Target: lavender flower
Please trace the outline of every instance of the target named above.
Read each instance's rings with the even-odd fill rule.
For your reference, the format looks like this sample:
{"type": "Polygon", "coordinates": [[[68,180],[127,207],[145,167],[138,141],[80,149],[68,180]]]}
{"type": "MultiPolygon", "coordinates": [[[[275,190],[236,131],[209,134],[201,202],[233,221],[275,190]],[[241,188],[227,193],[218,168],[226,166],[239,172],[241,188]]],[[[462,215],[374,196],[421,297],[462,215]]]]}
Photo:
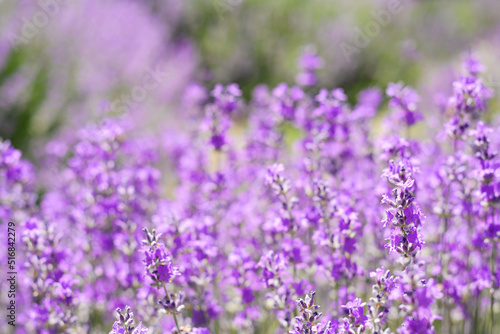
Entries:
{"type": "Polygon", "coordinates": [[[420,98],[414,90],[407,86],[406,87],[401,83],[390,83],[386,89],[386,93],[391,99],[389,103],[389,106],[394,108],[396,113],[396,119],[404,122],[407,126],[411,126],[424,118],[418,108],[418,103],[420,102],[420,98]]]}
{"type": "Polygon", "coordinates": [[[479,78],[486,70],[475,58],[466,59],[466,74],[457,81],[447,110],[442,103],[442,114],[432,114],[427,91],[420,94],[406,85],[391,83],[387,89],[389,115],[377,111],[382,100],[381,90],[373,87],[360,92],[353,106],[342,88],[311,90],[322,62],[316,53],[307,51],[301,59],[302,72],[297,79],[304,89],[283,83],[276,87],[258,86],[243,110],[242,93],[237,84],[216,84],[210,95],[200,82],[187,87],[182,103],[187,112],[176,115],[175,130],[167,129],[160,138],[145,133],[135,111],[122,118],[109,118],[75,131],[66,128],[33,157],[35,164],[26,163],[8,141],[0,141],[0,225],[13,221],[23,240],[21,245],[4,233],[11,254],[15,245],[19,274],[19,331],[28,334],[103,332],[137,334],[148,331],[127,308],[112,322],[112,310],[133,303],[136,317],[148,323],[149,330],[173,333],[245,333],[278,331],[296,334],[423,333],[498,330],[498,311],[500,218],[498,210],[500,201],[499,163],[496,149],[500,143],[495,116],[486,113],[491,93],[479,78]],[[413,139],[400,137],[401,125],[414,132],[413,139]]]}
{"type": "Polygon", "coordinates": [[[23,236],[23,241],[27,248],[27,255],[25,269],[32,281],[30,291],[33,298],[31,309],[32,315],[26,321],[27,327],[37,331],[42,331],[48,327],[55,331],[67,331],[71,330],[78,331],[77,317],[74,313],[78,304],[78,294],[76,290],[76,281],[70,268],[70,255],[61,242],[61,235],[55,233],[55,228],[36,218],[32,218],[25,223],[26,230],[23,236]]]}
{"type": "Polygon", "coordinates": [[[482,64],[470,58],[466,62],[466,67],[470,74],[466,76],[461,76],[459,80],[455,81],[453,84],[454,95],[450,97],[448,103],[449,107],[453,109],[453,114],[450,119],[445,125],[448,135],[453,139],[463,139],[466,129],[470,127],[472,122],[478,119],[481,112],[485,110],[487,102],[493,95],[493,92],[484,85],[481,79],[476,76],[480,71],[482,64]]]}
{"type": "Polygon", "coordinates": [[[295,318],[297,322],[294,329],[288,333],[295,334],[306,334],[319,333],[320,325],[319,321],[322,316],[322,313],[316,312],[321,307],[314,304],[314,298],[316,293],[314,290],[310,292],[310,295],[306,295],[305,300],[301,299],[296,300],[297,307],[299,310],[299,316],[295,318]]]}
{"type": "Polygon", "coordinates": [[[458,81],[453,82],[454,96],[450,99],[449,103],[460,113],[473,114],[485,110],[486,102],[492,95],[492,93],[489,89],[485,87],[480,79],[470,76],[462,76],[458,81]]]}
{"type": "Polygon", "coordinates": [[[113,324],[113,328],[110,334],[145,334],[149,331],[141,322],[135,326],[134,319],[134,315],[131,311],[130,307],[126,306],[124,313],[119,307],[116,311],[117,315],[116,314],[117,321],[113,324]]]}
{"type": "Polygon", "coordinates": [[[276,254],[272,251],[270,251],[263,256],[262,256],[257,266],[263,269],[264,282],[268,288],[276,288],[280,286],[282,282],[281,274],[286,268],[285,262],[280,253],[276,254]]]}
{"type": "Polygon", "coordinates": [[[401,254],[405,257],[414,257],[417,251],[421,249],[423,244],[422,237],[418,230],[424,217],[418,205],[414,202],[414,198],[411,192],[414,188],[414,179],[412,179],[412,173],[413,167],[407,159],[406,161],[400,161],[397,166],[391,161],[389,168],[384,171],[383,175],[387,177],[387,180],[397,186],[392,192],[392,198],[386,195],[383,195],[382,203],[388,204],[391,208],[386,211],[386,216],[382,221],[385,227],[391,224],[390,242],[385,246],[392,252],[397,252],[401,254]]]}
{"type": "Polygon", "coordinates": [[[220,150],[227,145],[227,133],[232,123],[230,119],[223,111],[220,107],[212,104],[205,107],[205,118],[203,123],[201,127],[202,130],[209,132],[210,139],[210,143],[214,148],[216,150],[220,150]]]}
{"type": "Polygon", "coordinates": [[[364,308],[366,304],[362,302],[361,298],[357,298],[353,301],[349,301],[346,305],[341,306],[346,309],[348,313],[348,320],[351,328],[355,329],[358,332],[364,332],[366,328],[369,318],[364,313],[364,308]]]}
{"type": "Polygon", "coordinates": [[[272,93],[275,98],[275,101],[271,107],[278,116],[287,121],[292,121],[295,117],[299,102],[305,97],[304,92],[298,87],[293,87],[289,88],[287,84],[281,83],[274,89],[272,93]]]}
{"type": "Polygon", "coordinates": [[[389,297],[398,286],[398,277],[390,276],[390,272],[382,267],[376,269],[376,271],[370,273],[370,277],[377,279],[377,283],[373,285],[372,290],[373,297],[371,297],[368,306],[374,330],[379,333],[383,333],[383,328],[387,321],[387,315],[389,312],[390,303],[388,303],[389,297]]]}
{"type": "Polygon", "coordinates": [[[161,234],[156,235],[156,231],[154,228],[151,232],[146,228],[142,229],[146,234],[146,240],[142,240],[143,246],[143,250],[145,254],[145,258],[143,261],[146,267],[147,273],[152,279],[153,283],[151,286],[164,289],[165,295],[164,299],[158,302],[168,314],[172,314],[178,331],[180,332],[180,330],[176,315],[180,313],[184,308],[183,302],[184,296],[184,292],[179,292],[178,296],[174,293],[169,293],[166,286],[177,276],[181,276],[178,267],[173,267],[171,257],[165,253],[164,244],[159,241],[161,234]]]}
{"type": "Polygon", "coordinates": [[[164,297],[164,299],[158,302],[168,314],[181,314],[182,311],[185,307],[183,303],[184,301],[184,294],[183,292],[179,292],[176,296],[176,294],[170,294],[164,297]]]}
{"type": "Polygon", "coordinates": [[[30,213],[34,207],[36,199],[36,195],[34,191],[34,171],[32,165],[28,162],[21,159],[21,152],[13,147],[9,141],[0,141],[0,219],[2,222],[13,221],[21,222],[29,218],[30,213]]]}
{"type": "Polygon", "coordinates": [[[442,298],[442,293],[431,278],[430,280],[425,279],[425,275],[422,262],[416,265],[406,268],[401,277],[399,283],[399,294],[395,294],[391,297],[399,296],[402,299],[403,303],[400,307],[404,312],[408,314],[402,326],[398,329],[398,333],[404,334],[415,333],[435,333],[433,325],[434,320],[441,318],[434,313],[433,306],[435,300],[442,298]]]}
{"type": "Polygon", "coordinates": [[[231,84],[224,88],[221,84],[217,84],[211,93],[211,95],[214,99],[214,104],[221,109],[224,113],[229,114],[233,113],[238,107],[240,99],[242,93],[237,84],[231,84]]]}
{"type": "Polygon", "coordinates": [[[147,240],[143,240],[143,251],[145,255],[145,259],[143,261],[146,267],[148,276],[152,279],[154,283],[153,286],[160,286],[166,283],[170,283],[176,276],[180,276],[179,268],[177,266],[173,266],[171,257],[166,253],[164,244],[159,242],[160,234],[157,235],[154,229],[150,232],[147,228],[142,229],[146,234],[147,240]]]}
{"type": "Polygon", "coordinates": [[[303,86],[314,86],[317,82],[316,70],[317,70],[323,67],[323,59],[317,55],[314,49],[310,46],[307,46],[298,60],[298,64],[301,71],[296,77],[295,81],[298,85],[303,86]]]}

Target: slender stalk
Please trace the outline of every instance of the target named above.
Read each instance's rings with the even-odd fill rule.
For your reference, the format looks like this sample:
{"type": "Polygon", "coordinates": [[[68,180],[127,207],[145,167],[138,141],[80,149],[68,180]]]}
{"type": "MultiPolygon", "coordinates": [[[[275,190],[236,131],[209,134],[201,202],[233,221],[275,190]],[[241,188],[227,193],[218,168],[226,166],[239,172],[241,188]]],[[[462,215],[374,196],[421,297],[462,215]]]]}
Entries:
{"type": "Polygon", "coordinates": [[[494,330],[494,308],[495,280],[495,269],[496,249],[496,242],[493,241],[492,248],[491,264],[492,282],[492,289],[490,299],[490,309],[491,329],[491,334],[493,334],[494,330]]]}
{"type": "Polygon", "coordinates": [[[451,316],[451,308],[449,307],[445,308],[447,309],[447,315],[448,323],[450,331],[450,333],[454,333],[454,328],[451,316]]]}
{"type": "MultiPolygon", "coordinates": [[[[176,325],[176,327],[179,333],[181,333],[180,327],[179,327],[175,312],[175,309],[172,314],[173,314],[173,318],[176,325]]],[[[170,297],[167,290],[166,285],[164,282],[163,287],[164,291],[168,299],[169,297],[170,299],[170,297]]]]}
{"type": "Polygon", "coordinates": [[[478,330],[478,326],[479,314],[480,304],[481,290],[476,297],[476,301],[474,318],[473,325],[473,332],[479,331],[478,330]]]}
{"type": "MultiPolygon", "coordinates": [[[[444,223],[443,230],[441,234],[439,239],[439,243],[441,250],[439,259],[441,268],[441,273],[439,278],[440,282],[444,281],[446,273],[443,269],[448,267],[444,264],[445,260],[444,256],[445,252],[445,234],[448,228],[449,219],[447,209],[448,211],[448,206],[453,180],[449,180],[445,194],[445,198],[443,206],[444,214],[444,223]]],[[[445,296],[442,304],[445,317],[441,322],[444,328],[444,324],[448,330],[451,330],[451,319],[450,314],[451,312],[449,304],[445,296]]],[[[452,156],[455,157],[456,155],[458,139],[452,139],[452,156]]]]}
{"type": "Polygon", "coordinates": [[[336,299],[336,311],[337,317],[339,314],[340,305],[339,300],[339,284],[338,282],[340,281],[335,281],[335,285],[336,299]]]}
{"type": "Polygon", "coordinates": [[[218,150],[215,150],[216,170],[216,172],[220,172],[221,169],[222,155],[223,154],[221,150],[220,149],[216,149],[218,150]]]}

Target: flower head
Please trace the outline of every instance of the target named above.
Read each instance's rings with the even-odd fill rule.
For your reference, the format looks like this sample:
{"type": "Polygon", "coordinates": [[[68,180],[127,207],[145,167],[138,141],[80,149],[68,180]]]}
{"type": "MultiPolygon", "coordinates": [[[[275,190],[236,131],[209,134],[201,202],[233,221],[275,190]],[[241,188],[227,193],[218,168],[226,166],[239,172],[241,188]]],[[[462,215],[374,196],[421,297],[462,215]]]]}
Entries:
{"type": "Polygon", "coordinates": [[[127,305],[124,312],[119,308],[116,309],[117,316],[116,314],[117,321],[113,324],[113,328],[109,334],[146,334],[148,330],[141,322],[135,326],[134,322],[134,316],[131,310],[127,305]]]}
{"type": "Polygon", "coordinates": [[[146,267],[148,276],[151,277],[154,282],[153,286],[159,286],[164,283],[170,283],[175,277],[180,275],[179,269],[177,266],[173,266],[171,256],[166,252],[164,244],[159,242],[159,238],[162,234],[156,234],[156,230],[154,228],[151,232],[146,228],[144,228],[147,238],[146,240],[143,240],[143,250],[145,257],[143,261],[146,267]]]}

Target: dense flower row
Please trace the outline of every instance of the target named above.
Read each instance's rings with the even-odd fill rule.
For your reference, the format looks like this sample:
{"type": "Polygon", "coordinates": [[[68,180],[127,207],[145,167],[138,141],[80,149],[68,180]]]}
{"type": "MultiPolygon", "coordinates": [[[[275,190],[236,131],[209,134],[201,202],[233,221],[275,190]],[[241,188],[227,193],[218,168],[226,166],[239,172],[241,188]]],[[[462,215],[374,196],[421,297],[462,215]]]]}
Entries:
{"type": "MultiPolygon", "coordinates": [[[[190,87],[197,97],[185,112],[182,128],[168,129],[162,138],[141,135],[128,119],[110,119],[49,143],[44,160],[48,187],[36,197],[33,170],[7,142],[0,143],[0,216],[3,222],[9,219],[22,222],[25,278],[21,288],[26,305],[20,333],[271,333],[463,333],[500,330],[498,306],[500,278],[497,247],[500,238],[498,160],[495,150],[500,140],[484,116],[492,93],[481,81],[482,64],[470,57],[466,62],[466,74],[453,83],[454,92],[442,117],[444,126],[426,139],[416,140],[414,125],[425,123],[426,113],[420,109],[418,92],[398,82],[387,87],[388,109],[384,131],[375,131],[375,117],[385,98],[376,87],[362,91],[353,107],[342,89],[310,93],[310,89],[279,84],[276,88],[256,87],[252,101],[244,103],[238,85],[217,85],[210,93],[198,84],[190,87]]],[[[302,85],[314,85],[314,72],[322,63],[313,53],[303,57],[302,85]]]]}

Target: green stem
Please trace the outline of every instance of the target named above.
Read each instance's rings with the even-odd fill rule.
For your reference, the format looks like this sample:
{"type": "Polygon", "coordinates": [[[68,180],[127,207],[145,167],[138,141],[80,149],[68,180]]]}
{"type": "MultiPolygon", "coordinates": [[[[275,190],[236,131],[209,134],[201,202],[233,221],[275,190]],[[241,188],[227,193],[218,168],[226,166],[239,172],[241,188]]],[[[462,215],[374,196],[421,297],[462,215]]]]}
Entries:
{"type": "Polygon", "coordinates": [[[496,243],[493,239],[492,250],[491,263],[492,283],[492,288],[490,300],[490,308],[491,328],[491,334],[493,334],[494,328],[494,298],[495,290],[494,286],[495,282],[495,269],[496,249],[496,243]]]}
{"type": "Polygon", "coordinates": [[[339,313],[340,304],[339,301],[339,285],[338,281],[335,281],[336,300],[336,314],[338,317],[339,313]]]}
{"type": "Polygon", "coordinates": [[[480,291],[476,298],[475,312],[473,324],[474,331],[478,330],[479,311],[480,307],[480,303],[479,303],[481,295],[481,293],[480,291]]]}
{"type": "MultiPolygon", "coordinates": [[[[179,327],[177,319],[175,312],[175,310],[173,310],[173,318],[177,329],[180,334],[181,332],[180,327],[179,327]]],[[[170,297],[167,290],[166,285],[166,283],[164,283],[163,286],[163,288],[167,298],[171,298],[170,297]]]]}

